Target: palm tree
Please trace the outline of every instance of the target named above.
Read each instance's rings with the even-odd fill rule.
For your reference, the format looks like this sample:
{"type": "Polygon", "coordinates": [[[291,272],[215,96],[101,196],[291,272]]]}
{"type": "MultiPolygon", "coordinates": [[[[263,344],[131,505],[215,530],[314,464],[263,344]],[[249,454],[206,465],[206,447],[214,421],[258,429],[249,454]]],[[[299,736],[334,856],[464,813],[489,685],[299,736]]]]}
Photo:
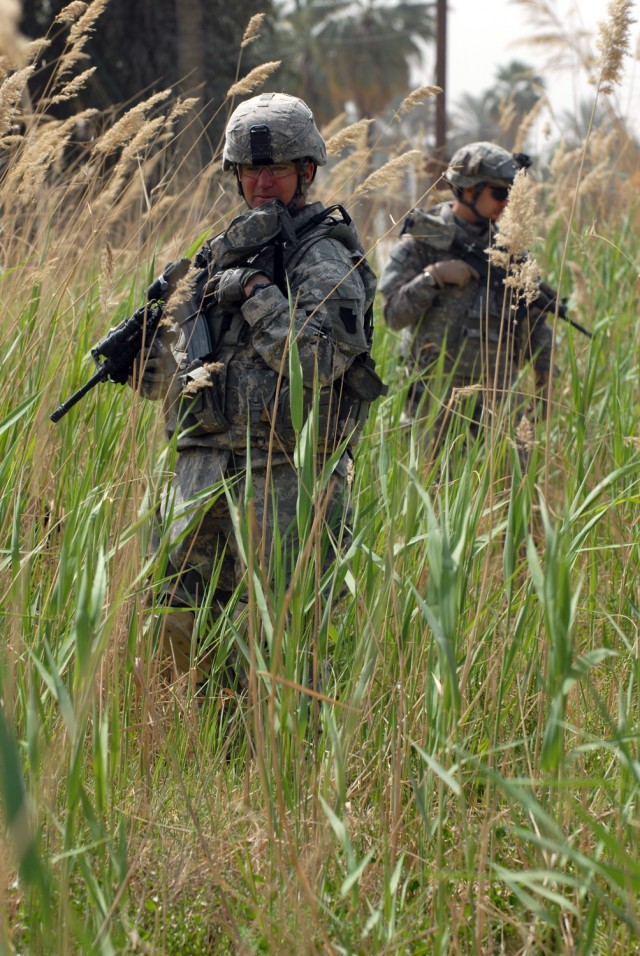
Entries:
{"type": "Polygon", "coordinates": [[[519,61],[513,61],[507,65],[499,68],[496,73],[496,84],[478,95],[468,93],[459,98],[453,108],[448,143],[451,152],[464,143],[479,140],[489,140],[512,150],[522,123],[544,94],[544,80],[527,65],[519,61]]]}
{"type": "Polygon", "coordinates": [[[501,138],[506,148],[513,148],[520,125],[544,94],[545,82],[529,65],[514,59],[512,62],[498,69],[496,75],[496,84],[487,93],[487,104],[489,112],[493,115],[502,132],[501,138]]]}
{"type": "Polygon", "coordinates": [[[476,95],[469,93],[463,94],[454,105],[449,123],[448,146],[448,151],[451,155],[458,148],[466,143],[484,140],[500,143],[502,136],[495,112],[495,105],[490,96],[490,90],[476,95]]]}
{"type": "Polygon", "coordinates": [[[311,106],[320,124],[328,121],[335,113],[327,87],[327,52],[322,41],[317,39],[332,18],[338,15],[343,5],[342,0],[296,0],[289,4],[280,0],[273,18],[267,18],[263,28],[262,38],[256,46],[264,60],[282,60],[282,65],[274,76],[275,88],[298,93],[311,106]]]}
{"type": "Polygon", "coordinates": [[[409,92],[411,62],[422,57],[418,40],[430,40],[433,36],[433,2],[403,2],[395,4],[377,0],[294,0],[293,5],[281,0],[268,44],[264,48],[270,59],[283,59],[284,65],[277,77],[282,88],[297,89],[313,109],[321,124],[344,110],[347,104],[353,104],[359,117],[378,115],[399,94],[409,92]]]}
{"type": "Polygon", "coordinates": [[[344,5],[339,15],[326,24],[321,35],[331,54],[330,90],[337,106],[349,101],[353,102],[359,117],[372,117],[381,113],[394,97],[408,92],[410,87],[411,61],[420,62],[421,50],[417,40],[431,40],[434,34],[432,2],[400,3],[391,6],[379,0],[354,0],[344,5]]]}

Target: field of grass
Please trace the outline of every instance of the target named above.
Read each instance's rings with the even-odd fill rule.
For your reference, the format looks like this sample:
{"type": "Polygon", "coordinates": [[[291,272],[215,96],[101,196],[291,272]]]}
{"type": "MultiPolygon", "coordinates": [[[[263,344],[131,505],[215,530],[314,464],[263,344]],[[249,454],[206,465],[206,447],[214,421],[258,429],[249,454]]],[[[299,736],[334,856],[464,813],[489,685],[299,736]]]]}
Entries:
{"type": "MultiPolygon", "coordinates": [[[[249,599],[246,628],[240,631],[230,609],[213,630],[199,622],[215,663],[205,697],[196,694],[186,676],[170,683],[160,672],[154,632],[142,603],[149,583],[163,580],[163,553],[147,556],[151,519],[171,462],[155,405],[110,382],[91,392],[56,426],[48,418],[58,404],[92,375],[90,348],[141,301],[150,277],[227,219],[237,202],[214,165],[194,183],[184,183],[176,154],[163,151],[188,111],[161,95],[134,111],[78,158],[65,153],[70,128],[37,115],[15,134],[7,124],[0,187],[1,402],[0,421],[0,784],[4,834],[0,847],[0,952],[8,954],[463,954],[640,954],[640,590],[638,585],[640,473],[637,148],[621,128],[606,141],[595,133],[536,193],[542,220],[536,256],[546,278],[571,293],[575,317],[595,333],[591,341],[557,322],[553,401],[531,434],[524,472],[504,414],[497,409],[483,441],[465,441],[465,397],[452,406],[457,424],[434,454],[402,415],[406,387],[398,337],[385,328],[378,308],[375,353],[390,394],[377,402],[356,455],[351,546],[322,571],[312,530],[289,589],[268,583],[252,533],[249,497],[238,510],[237,533],[247,552],[249,599]],[[248,657],[249,691],[240,701],[231,693],[222,668],[231,651],[248,657]],[[307,661],[330,663],[309,688],[307,661]]],[[[381,189],[349,209],[370,224],[389,203],[381,189]]],[[[5,106],[21,88],[13,73],[4,83],[5,106]]],[[[300,493],[300,522],[309,522],[308,500],[300,493]]],[[[302,432],[301,471],[311,467],[302,432]]]]}

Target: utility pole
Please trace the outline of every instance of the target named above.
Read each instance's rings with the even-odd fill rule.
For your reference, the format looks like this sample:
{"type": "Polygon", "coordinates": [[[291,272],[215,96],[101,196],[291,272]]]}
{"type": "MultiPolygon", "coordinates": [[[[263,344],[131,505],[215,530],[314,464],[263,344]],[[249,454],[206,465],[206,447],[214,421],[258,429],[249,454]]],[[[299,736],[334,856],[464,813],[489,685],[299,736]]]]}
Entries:
{"type": "Polygon", "coordinates": [[[443,92],[437,95],[436,100],[435,156],[441,159],[445,159],[447,126],[446,121],[446,88],[447,4],[447,0],[437,0],[436,53],[436,85],[440,87],[443,92]]]}

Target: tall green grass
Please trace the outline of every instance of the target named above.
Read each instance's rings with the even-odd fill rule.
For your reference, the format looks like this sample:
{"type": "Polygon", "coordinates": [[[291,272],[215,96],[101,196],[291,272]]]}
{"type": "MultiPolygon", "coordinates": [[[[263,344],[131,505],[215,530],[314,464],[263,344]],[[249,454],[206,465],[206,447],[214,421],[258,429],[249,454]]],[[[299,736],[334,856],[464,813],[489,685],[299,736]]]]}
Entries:
{"type": "Polygon", "coordinates": [[[639,754],[638,547],[640,456],[636,306],[637,214],[619,205],[613,184],[609,217],[592,228],[587,206],[567,224],[548,194],[549,228],[537,256],[551,279],[562,278],[564,240],[569,261],[579,263],[590,295],[579,316],[597,335],[590,341],[559,325],[553,403],[547,424],[541,415],[526,462],[517,451],[508,421],[499,409],[484,439],[468,440],[464,398],[453,407],[454,425],[436,453],[424,442],[422,426],[405,421],[401,344],[377,316],[375,353],[390,394],[376,403],[356,455],[351,540],[328,561],[313,509],[330,479],[331,463],[321,472],[312,453],[314,419],[302,416],[295,350],[291,350],[292,409],[299,437],[299,528],[307,541],[287,587],[277,553],[270,571],[259,560],[250,481],[240,502],[227,486],[247,564],[248,604],[239,618],[239,592],[214,626],[202,616],[198,636],[214,662],[205,694],[197,694],[187,675],[169,681],[157,656],[157,621],[149,620],[147,596],[165,575],[166,542],[150,557],[149,542],[155,507],[174,460],[159,429],[158,407],[110,383],[91,393],[55,427],[47,416],[91,374],[89,350],[102,334],[137,304],[157,260],[174,257],[233,205],[222,197],[213,212],[170,178],[158,210],[123,198],[109,213],[111,231],[87,229],[87,206],[63,213],[60,194],[77,195],[61,169],[40,196],[37,215],[14,204],[2,224],[3,377],[0,429],[0,790],[5,838],[0,846],[0,951],[9,953],[342,953],[346,954],[627,953],[640,952],[639,754]],[[249,692],[238,698],[224,671],[230,652],[245,664],[249,692]],[[169,237],[164,227],[185,202],[190,229],[169,237]],[[109,235],[114,265],[104,265],[109,235]]]}

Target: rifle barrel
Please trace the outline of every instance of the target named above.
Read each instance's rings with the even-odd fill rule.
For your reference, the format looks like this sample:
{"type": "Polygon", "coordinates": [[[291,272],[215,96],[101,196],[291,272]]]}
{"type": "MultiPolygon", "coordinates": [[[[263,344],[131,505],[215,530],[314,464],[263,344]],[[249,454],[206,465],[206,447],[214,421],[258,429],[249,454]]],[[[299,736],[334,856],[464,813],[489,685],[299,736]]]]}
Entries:
{"type": "Polygon", "coordinates": [[[52,422],[56,423],[89,391],[98,384],[108,378],[108,371],[103,364],[94,375],[77,391],[68,399],[64,402],[51,414],[50,419],[52,422]]]}

